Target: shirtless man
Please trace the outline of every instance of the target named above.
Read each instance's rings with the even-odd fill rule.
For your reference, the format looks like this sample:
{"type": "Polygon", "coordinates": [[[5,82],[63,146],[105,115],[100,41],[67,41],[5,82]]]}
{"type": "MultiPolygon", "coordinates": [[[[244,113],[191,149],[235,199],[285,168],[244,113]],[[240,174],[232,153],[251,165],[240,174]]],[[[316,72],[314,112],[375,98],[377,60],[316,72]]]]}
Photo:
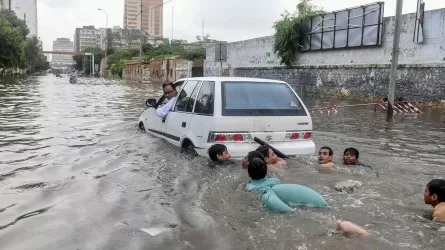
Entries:
{"type": "Polygon", "coordinates": [[[332,161],[333,155],[333,151],[330,147],[326,146],[324,146],[320,148],[318,155],[318,163],[319,163],[321,167],[332,167],[336,164],[333,162],[332,161]]]}

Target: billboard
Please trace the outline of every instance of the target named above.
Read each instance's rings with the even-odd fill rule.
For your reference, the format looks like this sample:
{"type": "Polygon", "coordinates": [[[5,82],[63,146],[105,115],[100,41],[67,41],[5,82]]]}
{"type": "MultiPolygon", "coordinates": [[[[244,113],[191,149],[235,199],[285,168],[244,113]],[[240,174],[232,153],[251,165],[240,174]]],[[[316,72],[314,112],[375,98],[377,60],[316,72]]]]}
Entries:
{"type": "Polygon", "coordinates": [[[220,42],[215,45],[215,61],[219,62],[223,62],[227,61],[227,44],[225,41],[224,43],[220,42]]]}
{"type": "Polygon", "coordinates": [[[417,8],[416,15],[413,41],[418,43],[422,43],[423,41],[423,28],[424,18],[425,4],[423,0],[418,0],[417,4],[417,8]]]}
{"type": "Polygon", "coordinates": [[[371,46],[377,46],[381,45],[382,29],[383,25],[384,5],[383,1],[370,4],[316,16],[304,21],[301,23],[302,43],[301,51],[309,51],[333,49],[338,49],[354,47],[371,46]]]}

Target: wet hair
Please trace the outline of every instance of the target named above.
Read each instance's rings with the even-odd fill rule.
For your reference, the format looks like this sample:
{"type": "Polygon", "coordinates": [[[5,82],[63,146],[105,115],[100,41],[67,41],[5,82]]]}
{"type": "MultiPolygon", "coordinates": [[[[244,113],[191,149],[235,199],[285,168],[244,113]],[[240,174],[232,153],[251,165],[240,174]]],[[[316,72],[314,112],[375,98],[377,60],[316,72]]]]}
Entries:
{"type": "Polygon", "coordinates": [[[354,155],[358,160],[359,156],[359,151],[355,148],[351,148],[353,147],[345,149],[344,153],[342,154],[344,155],[348,152],[352,155],[354,155]]]}
{"type": "Polygon", "coordinates": [[[171,82],[166,83],[162,84],[162,89],[163,89],[168,86],[171,86],[173,90],[177,91],[176,90],[176,86],[171,82]]]}
{"type": "Polygon", "coordinates": [[[227,151],[227,147],[225,145],[221,144],[213,144],[208,150],[208,154],[212,161],[218,161],[218,159],[217,155],[221,155],[225,152],[227,151]]]}
{"type": "MultiPolygon", "coordinates": [[[[329,151],[329,156],[332,156],[333,155],[333,151],[330,147],[326,146],[324,146],[320,148],[320,150],[325,149],[329,151]]],[[[357,157],[358,159],[358,156],[357,157]]]]}
{"type": "Polygon", "coordinates": [[[269,156],[269,150],[270,148],[266,146],[261,146],[259,147],[255,150],[255,151],[259,152],[263,157],[264,158],[268,158],[269,156]]]}
{"type": "Polygon", "coordinates": [[[428,190],[430,195],[432,195],[436,194],[438,198],[438,202],[445,202],[445,180],[443,179],[432,179],[427,185],[428,190]]]}
{"type": "Polygon", "coordinates": [[[260,158],[254,158],[250,161],[249,162],[248,169],[248,173],[252,180],[259,180],[265,178],[267,174],[267,164],[260,158]]]}
{"type": "Polygon", "coordinates": [[[251,162],[253,158],[259,158],[263,160],[264,160],[264,158],[262,154],[260,152],[256,151],[252,151],[248,153],[247,156],[247,161],[250,162],[251,162]]]}

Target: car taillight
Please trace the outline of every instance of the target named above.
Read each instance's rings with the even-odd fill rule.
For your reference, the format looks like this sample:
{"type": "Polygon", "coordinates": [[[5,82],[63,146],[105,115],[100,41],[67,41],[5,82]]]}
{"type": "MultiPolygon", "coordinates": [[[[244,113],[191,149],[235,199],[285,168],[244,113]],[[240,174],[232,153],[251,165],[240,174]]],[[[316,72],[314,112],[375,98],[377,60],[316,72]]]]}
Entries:
{"type": "Polygon", "coordinates": [[[227,137],[224,135],[222,135],[218,134],[220,135],[216,135],[214,141],[217,142],[222,142],[227,141],[227,137]]]}
{"type": "Polygon", "coordinates": [[[233,140],[236,141],[244,141],[244,136],[241,134],[234,134],[233,136],[233,140]]]}
{"type": "Polygon", "coordinates": [[[285,138],[285,140],[289,140],[293,141],[294,140],[301,140],[305,139],[306,140],[311,139],[312,135],[312,132],[299,131],[297,132],[287,132],[285,138]]]}
{"type": "Polygon", "coordinates": [[[209,143],[218,142],[251,142],[252,140],[250,133],[218,133],[212,132],[209,134],[208,141],[209,143]]]}
{"type": "Polygon", "coordinates": [[[293,133],[291,134],[289,139],[291,140],[295,140],[299,139],[299,133],[293,133]]]}

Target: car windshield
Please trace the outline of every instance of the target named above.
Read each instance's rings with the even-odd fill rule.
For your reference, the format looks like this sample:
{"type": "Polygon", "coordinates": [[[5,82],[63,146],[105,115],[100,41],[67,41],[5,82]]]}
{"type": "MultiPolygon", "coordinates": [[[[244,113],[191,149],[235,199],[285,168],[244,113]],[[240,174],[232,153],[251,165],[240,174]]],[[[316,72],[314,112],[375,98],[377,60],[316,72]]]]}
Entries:
{"type": "Polygon", "coordinates": [[[222,115],[227,116],[307,116],[307,113],[297,97],[287,84],[278,82],[259,82],[237,81],[227,81],[222,83],[222,98],[223,100],[222,115]]]}

